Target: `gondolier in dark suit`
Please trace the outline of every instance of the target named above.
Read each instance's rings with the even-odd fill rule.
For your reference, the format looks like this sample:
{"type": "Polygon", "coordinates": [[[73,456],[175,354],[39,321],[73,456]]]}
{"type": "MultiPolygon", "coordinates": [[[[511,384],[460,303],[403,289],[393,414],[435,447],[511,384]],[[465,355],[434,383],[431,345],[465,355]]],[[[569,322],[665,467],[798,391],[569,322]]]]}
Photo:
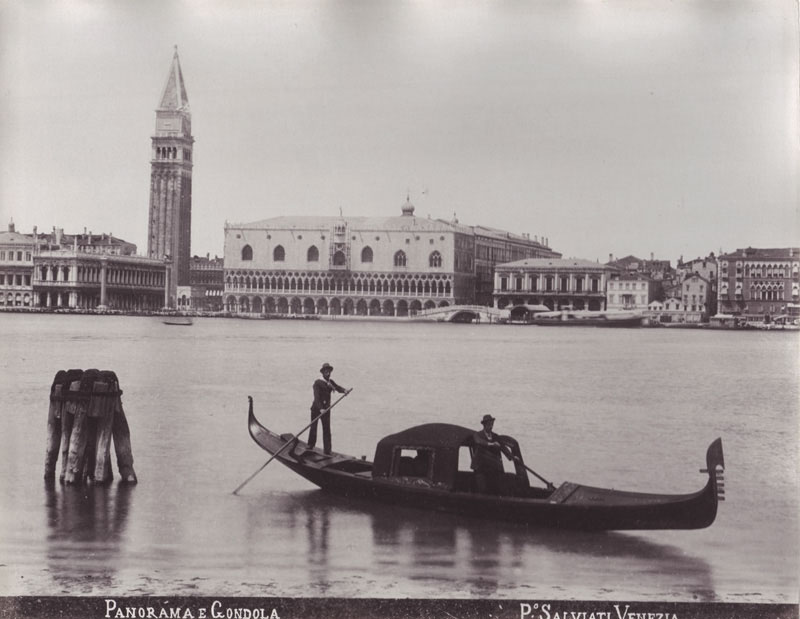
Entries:
{"type": "Polygon", "coordinates": [[[328,410],[331,404],[331,394],[334,390],[340,393],[346,393],[348,390],[334,382],[331,377],[333,367],[328,363],[324,363],[320,370],[322,377],[317,379],[313,385],[314,400],[311,406],[311,418],[313,422],[310,427],[308,442],[309,449],[316,445],[317,431],[317,424],[316,419],[325,412],[321,418],[322,426],[324,453],[330,455],[331,449],[330,414],[328,410]]]}
{"type": "Polygon", "coordinates": [[[508,458],[512,457],[507,448],[499,442],[497,435],[492,432],[495,418],[486,413],[481,420],[483,428],[473,434],[473,454],[471,467],[475,474],[476,490],[480,493],[500,495],[500,482],[504,471],[501,454],[505,453],[508,458]]]}

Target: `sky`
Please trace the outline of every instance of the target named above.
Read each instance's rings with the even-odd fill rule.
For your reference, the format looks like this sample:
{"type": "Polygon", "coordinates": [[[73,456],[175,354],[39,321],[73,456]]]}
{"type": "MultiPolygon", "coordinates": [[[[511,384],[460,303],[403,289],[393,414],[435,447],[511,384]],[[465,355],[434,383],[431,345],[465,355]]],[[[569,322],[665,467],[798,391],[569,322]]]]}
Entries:
{"type": "Polygon", "coordinates": [[[60,0],[0,0],[0,230],[13,218],[17,231],[111,232],[147,251],[151,142],[157,108],[177,44],[191,109],[194,139],[192,254],[223,256],[224,225],[288,215],[397,216],[408,196],[418,215],[493,227],[542,238],[565,256],[607,262],[609,255],[678,260],[748,247],[800,246],[800,79],[797,1],[605,0],[302,0],[265,2],[206,0],[60,0]]]}

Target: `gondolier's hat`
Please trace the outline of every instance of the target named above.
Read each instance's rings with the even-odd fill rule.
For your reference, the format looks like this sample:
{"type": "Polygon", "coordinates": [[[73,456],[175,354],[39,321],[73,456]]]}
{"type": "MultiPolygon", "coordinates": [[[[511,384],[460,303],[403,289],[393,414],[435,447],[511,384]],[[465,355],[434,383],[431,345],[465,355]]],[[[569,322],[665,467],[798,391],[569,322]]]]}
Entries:
{"type": "Polygon", "coordinates": [[[485,414],[482,419],[480,423],[484,424],[495,421],[495,418],[489,414],[485,414]]]}
{"type": "Polygon", "coordinates": [[[325,369],[333,371],[333,366],[326,362],[326,363],[323,364],[320,370],[320,372],[327,370],[325,369]]]}

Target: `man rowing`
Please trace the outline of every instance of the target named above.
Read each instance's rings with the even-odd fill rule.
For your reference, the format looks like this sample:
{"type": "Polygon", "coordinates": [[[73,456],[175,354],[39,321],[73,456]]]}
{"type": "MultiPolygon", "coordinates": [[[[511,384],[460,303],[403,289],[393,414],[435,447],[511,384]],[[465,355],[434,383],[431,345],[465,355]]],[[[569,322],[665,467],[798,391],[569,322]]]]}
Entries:
{"type": "Polygon", "coordinates": [[[481,420],[483,428],[473,434],[473,454],[471,467],[475,474],[476,489],[479,493],[496,495],[500,495],[500,484],[504,471],[501,454],[505,455],[509,459],[513,459],[513,455],[509,449],[499,441],[499,437],[493,431],[495,418],[486,413],[481,420]]]}
{"type": "Polygon", "coordinates": [[[351,391],[335,383],[331,377],[333,366],[326,362],[322,366],[320,370],[322,377],[315,380],[313,387],[314,400],[311,406],[311,423],[308,440],[308,448],[314,449],[317,437],[317,420],[321,419],[322,425],[323,443],[324,453],[329,456],[332,450],[331,443],[330,416],[331,394],[334,390],[340,393],[347,393],[351,391]]]}

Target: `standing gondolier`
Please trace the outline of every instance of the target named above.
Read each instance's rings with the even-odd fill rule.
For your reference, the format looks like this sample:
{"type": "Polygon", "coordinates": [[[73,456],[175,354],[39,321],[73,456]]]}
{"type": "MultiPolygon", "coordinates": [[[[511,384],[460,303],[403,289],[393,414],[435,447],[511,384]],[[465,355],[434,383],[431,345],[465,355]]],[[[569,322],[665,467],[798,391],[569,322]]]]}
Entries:
{"type": "Polygon", "coordinates": [[[501,454],[511,459],[513,457],[508,449],[499,441],[499,437],[493,432],[495,418],[487,414],[483,416],[481,423],[484,428],[474,433],[473,438],[473,456],[471,466],[475,474],[476,490],[480,493],[499,495],[501,491],[501,480],[504,471],[501,454]]]}
{"type": "Polygon", "coordinates": [[[322,377],[317,379],[313,385],[314,400],[311,406],[311,423],[308,440],[308,448],[315,448],[317,433],[317,419],[320,418],[322,424],[324,454],[331,455],[331,442],[330,419],[331,394],[334,390],[340,393],[346,393],[350,391],[332,381],[331,376],[334,367],[328,363],[324,363],[320,370],[322,377]]]}

